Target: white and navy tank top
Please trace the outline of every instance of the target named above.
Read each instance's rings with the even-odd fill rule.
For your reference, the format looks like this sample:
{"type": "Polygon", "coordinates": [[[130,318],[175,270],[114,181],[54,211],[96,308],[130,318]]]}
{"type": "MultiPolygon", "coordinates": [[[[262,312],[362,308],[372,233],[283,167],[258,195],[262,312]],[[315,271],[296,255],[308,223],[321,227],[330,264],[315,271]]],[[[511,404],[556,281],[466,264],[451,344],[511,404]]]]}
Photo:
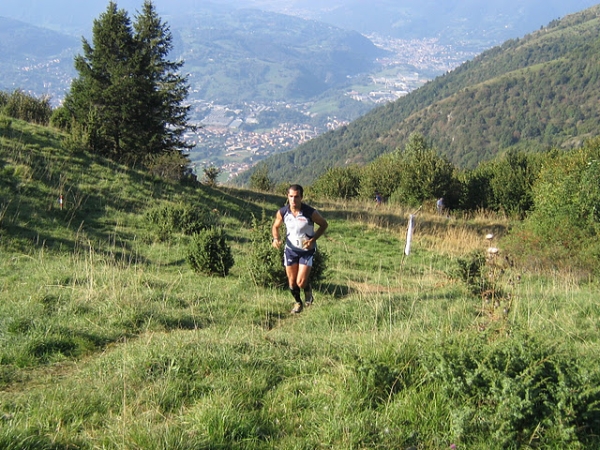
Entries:
{"type": "Polygon", "coordinates": [[[314,236],[314,223],[312,219],[312,216],[315,211],[315,209],[308,205],[302,203],[300,211],[295,217],[288,204],[279,210],[286,227],[286,246],[298,251],[306,251],[303,247],[304,241],[314,236]]]}

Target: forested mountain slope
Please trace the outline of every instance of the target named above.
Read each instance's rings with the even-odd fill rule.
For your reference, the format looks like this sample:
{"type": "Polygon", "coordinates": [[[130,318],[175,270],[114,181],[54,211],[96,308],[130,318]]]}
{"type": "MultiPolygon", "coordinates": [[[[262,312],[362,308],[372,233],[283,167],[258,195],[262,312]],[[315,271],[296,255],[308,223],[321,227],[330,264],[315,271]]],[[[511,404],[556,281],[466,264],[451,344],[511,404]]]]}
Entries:
{"type": "Polygon", "coordinates": [[[389,54],[358,33],[340,29],[326,24],[285,15],[249,9],[231,10],[210,5],[196,8],[193,14],[171,18],[172,25],[177,31],[177,46],[190,74],[190,81],[194,96],[219,102],[232,103],[266,101],[307,101],[331,88],[338,88],[347,83],[348,77],[368,72],[374,68],[376,58],[389,54]]]}
{"type": "MultiPolygon", "coordinates": [[[[404,146],[410,134],[417,132],[425,136],[435,149],[460,167],[471,168],[509,148],[535,151],[550,147],[572,147],[600,131],[600,63],[600,5],[567,17],[521,39],[511,40],[482,54],[451,72],[439,77],[395,102],[376,109],[348,125],[323,135],[288,153],[276,155],[266,160],[270,176],[276,182],[294,181],[309,183],[331,167],[366,163],[385,153],[404,146]]],[[[248,173],[239,181],[244,182],[252,173],[248,173]]]]}
{"type": "Polygon", "coordinates": [[[47,29],[35,26],[16,20],[0,17],[0,89],[9,91],[20,89],[33,92],[44,93],[50,90],[61,91],[67,87],[70,77],[73,73],[73,61],[72,56],[74,49],[81,45],[80,39],[47,29]]]}

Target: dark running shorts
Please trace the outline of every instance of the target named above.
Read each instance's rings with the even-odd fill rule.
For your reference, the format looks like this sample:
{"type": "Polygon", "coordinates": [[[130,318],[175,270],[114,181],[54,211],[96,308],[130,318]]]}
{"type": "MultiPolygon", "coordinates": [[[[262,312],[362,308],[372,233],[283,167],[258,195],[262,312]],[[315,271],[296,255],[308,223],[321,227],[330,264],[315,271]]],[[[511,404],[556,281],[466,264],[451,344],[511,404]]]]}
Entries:
{"type": "Polygon", "coordinates": [[[284,250],[284,259],[283,257],[285,267],[291,266],[296,264],[300,264],[312,267],[313,263],[313,259],[316,249],[314,248],[310,250],[304,251],[297,251],[293,249],[286,246],[284,250]]]}

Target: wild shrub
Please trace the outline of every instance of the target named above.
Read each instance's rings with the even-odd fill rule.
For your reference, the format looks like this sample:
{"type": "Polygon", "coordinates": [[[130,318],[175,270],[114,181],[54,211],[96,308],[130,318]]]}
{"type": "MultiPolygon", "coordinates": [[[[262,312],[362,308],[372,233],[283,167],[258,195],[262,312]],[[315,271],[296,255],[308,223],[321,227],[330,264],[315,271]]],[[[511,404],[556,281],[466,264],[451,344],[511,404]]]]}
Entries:
{"type": "Polygon", "coordinates": [[[314,256],[313,261],[313,265],[311,269],[310,278],[312,284],[317,285],[324,281],[327,275],[329,255],[322,248],[318,248],[314,256]]]}
{"type": "Polygon", "coordinates": [[[523,245],[527,245],[526,252],[521,252],[529,258],[538,255],[538,263],[552,266],[559,264],[575,267],[597,273],[600,269],[597,263],[600,252],[598,237],[600,230],[600,214],[597,209],[600,201],[600,138],[587,143],[583,148],[566,153],[554,154],[546,159],[533,188],[534,208],[524,221],[513,229],[513,236],[522,236],[521,242],[512,242],[523,250],[523,245]]]}
{"type": "Polygon", "coordinates": [[[61,130],[70,131],[72,123],[72,117],[68,110],[63,105],[54,109],[52,113],[49,121],[50,125],[61,130]]]}
{"type": "Polygon", "coordinates": [[[491,181],[493,176],[493,164],[489,162],[483,162],[477,166],[475,170],[467,170],[460,173],[459,177],[462,188],[460,193],[459,206],[461,209],[474,211],[480,209],[490,209],[493,202],[493,193],[491,185],[491,181]]]}
{"type": "MultiPolygon", "coordinates": [[[[272,219],[266,217],[264,211],[260,219],[254,216],[252,221],[251,244],[251,253],[249,259],[248,270],[248,274],[257,286],[270,287],[277,287],[286,286],[288,282],[283,263],[283,244],[279,249],[272,247],[272,238],[271,231],[272,219]]],[[[322,281],[326,276],[328,256],[323,250],[318,249],[313,259],[313,265],[311,271],[310,279],[312,284],[316,285],[322,281]]]]}
{"type": "Polygon", "coordinates": [[[523,218],[527,212],[531,210],[533,206],[533,199],[532,188],[539,171],[541,158],[539,155],[528,154],[521,152],[510,151],[503,157],[498,159],[492,164],[493,170],[493,175],[490,181],[490,186],[493,196],[491,203],[492,209],[499,211],[503,211],[510,215],[523,218]]]}
{"type": "Polygon", "coordinates": [[[251,189],[260,191],[264,192],[268,192],[273,189],[274,183],[269,177],[269,170],[267,165],[263,163],[258,166],[253,172],[251,176],[250,175],[249,185],[251,189]]]}
{"type": "Polygon", "coordinates": [[[385,404],[393,394],[399,391],[404,387],[400,379],[400,369],[395,366],[373,359],[360,360],[357,369],[356,369],[361,390],[362,398],[367,402],[368,406],[374,408],[381,404],[385,404]]]}
{"type": "Polygon", "coordinates": [[[0,110],[7,116],[33,123],[44,125],[48,125],[52,113],[52,109],[50,105],[50,98],[46,96],[38,99],[18,89],[9,94],[3,93],[0,97],[0,110]]]}
{"type": "Polygon", "coordinates": [[[266,217],[264,209],[260,219],[254,216],[252,220],[251,243],[251,253],[249,259],[248,274],[257,286],[270,287],[279,287],[287,285],[287,279],[283,265],[283,246],[277,249],[272,246],[272,238],[271,231],[272,219],[266,217]]]}
{"type": "Polygon", "coordinates": [[[203,175],[202,182],[207,185],[213,187],[217,186],[218,178],[222,171],[222,169],[213,165],[208,166],[203,169],[203,175]]]}
{"type": "Polygon", "coordinates": [[[448,275],[452,278],[457,279],[465,283],[469,289],[473,294],[478,295],[490,288],[488,280],[486,276],[486,255],[480,250],[475,250],[464,256],[456,259],[455,264],[449,271],[448,275]]]}
{"type": "Polygon", "coordinates": [[[343,168],[339,167],[332,168],[318,178],[311,187],[312,192],[317,196],[324,198],[335,199],[348,199],[358,197],[360,189],[360,168],[353,166],[343,168]]]}
{"type": "Polygon", "coordinates": [[[396,183],[397,186],[389,200],[413,206],[417,206],[428,200],[441,197],[445,197],[447,206],[455,205],[457,196],[455,192],[459,184],[455,176],[456,169],[446,158],[438,155],[432,148],[427,145],[423,136],[418,134],[412,134],[403,153],[397,153],[401,162],[397,165],[401,175],[396,183]]]}
{"type": "Polygon", "coordinates": [[[219,219],[217,215],[203,206],[189,204],[181,205],[173,205],[171,204],[150,209],[146,214],[148,221],[155,225],[159,239],[166,240],[173,232],[181,232],[187,235],[192,235],[219,224],[219,219]]]}
{"type": "Polygon", "coordinates": [[[231,248],[227,242],[226,234],[222,227],[211,227],[197,233],[192,236],[192,240],[188,250],[187,259],[191,267],[195,272],[199,272],[211,275],[227,276],[234,263],[234,259],[232,253],[231,248]]]}
{"type": "Polygon", "coordinates": [[[398,188],[402,175],[402,160],[397,152],[383,155],[363,168],[360,174],[360,195],[364,198],[373,198],[377,191],[385,198],[389,198],[394,191],[398,188]]]}
{"type": "Polygon", "coordinates": [[[544,448],[581,448],[569,446],[586,440],[596,432],[600,423],[600,374],[597,369],[590,371],[573,354],[522,333],[515,333],[505,339],[488,342],[481,340],[471,340],[465,343],[459,338],[452,338],[424,357],[423,362],[428,372],[451,402],[451,428],[456,438],[468,445],[470,441],[479,439],[484,435],[492,447],[505,448],[519,448],[536,444],[544,448]]]}
{"type": "Polygon", "coordinates": [[[158,155],[147,155],[145,158],[145,165],[151,174],[167,180],[175,181],[179,181],[183,179],[187,171],[189,163],[189,159],[177,151],[172,151],[170,152],[164,152],[158,155]]]}
{"type": "Polygon", "coordinates": [[[6,116],[2,115],[0,115],[0,130],[2,130],[4,136],[5,135],[9,135],[7,134],[11,131],[12,125],[12,119],[6,116]]]}

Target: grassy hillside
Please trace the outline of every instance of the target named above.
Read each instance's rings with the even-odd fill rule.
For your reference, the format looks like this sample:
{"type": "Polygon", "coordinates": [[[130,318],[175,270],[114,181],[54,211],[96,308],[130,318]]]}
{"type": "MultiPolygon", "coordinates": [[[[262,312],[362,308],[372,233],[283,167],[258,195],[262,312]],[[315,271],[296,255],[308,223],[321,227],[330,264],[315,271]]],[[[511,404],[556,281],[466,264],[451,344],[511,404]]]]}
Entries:
{"type": "MultiPolygon", "coordinates": [[[[483,54],[453,71],[432,81],[395,102],[374,110],[347,126],[321,136],[288,153],[271,157],[266,161],[274,181],[298,180],[309,184],[330,167],[369,162],[382,154],[404,147],[410,134],[417,132],[423,135],[438,151],[460,167],[473,168],[481,161],[488,160],[510,148],[536,151],[553,147],[570,148],[595,135],[600,127],[600,115],[598,109],[600,64],[598,64],[600,24],[598,14],[600,7],[596,6],[580,13],[569,16],[521,39],[512,40],[483,54]]],[[[240,178],[241,183],[249,178],[249,172],[240,178]]]]}
{"type": "Polygon", "coordinates": [[[69,154],[63,136],[47,129],[0,117],[0,447],[4,449],[168,449],[419,448],[594,448],[598,446],[600,384],[597,285],[572,273],[520,271],[503,250],[502,238],[512,224],[496,216],[442,217],[426,210],[417,213],[411,255],[403,257],[407,219],[410,212],[398,207],[353,203],[315,204],[331,224],[319,247],[329,256],[328,275],[316,291],[315,305],[298,316],[290,316],[291,298],[285,289],[256,287],[247,275],[252,249],[252,214],[272,216],[284,198],[241,190],[169,183],[84,153],[69,154]],[[216,210],[229,237],[236,263],[227,277],[210,277],[192,272],[185,259],[190,237],[179,233],[159,234],[145,214],[159,205],[185,204],[216,210]],[[485,271],[478,256],[491,246],[501,249],[485,264],[485,271]],[[62,210],[56,200],[62,194],[65,200],[62,210]]]}

